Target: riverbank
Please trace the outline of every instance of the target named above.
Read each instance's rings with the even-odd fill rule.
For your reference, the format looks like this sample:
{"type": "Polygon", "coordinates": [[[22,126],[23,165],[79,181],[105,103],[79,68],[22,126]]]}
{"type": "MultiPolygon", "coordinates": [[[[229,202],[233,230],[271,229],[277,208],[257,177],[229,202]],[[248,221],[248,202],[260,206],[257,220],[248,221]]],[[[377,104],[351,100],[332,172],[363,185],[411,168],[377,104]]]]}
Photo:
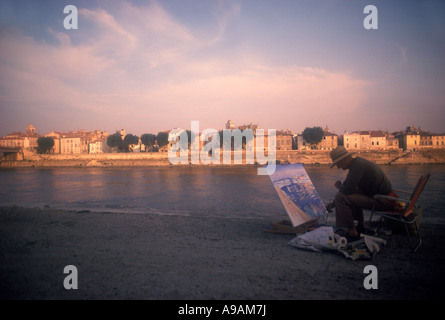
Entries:
{"type": "MultiPolygon", "coordinates": [[[[28,152],[22,156],[22,160],[6,160],[6,158],[0,161],[0,168],[41,167],[132,167],[155,166],[173,166],[169,160],[167,152],[151,153],[115,153],[93,154],[63,154],[41,155],[28,152]]],[[[404,165],[417,164],[415,165],[430,164],[445,164],[445,149],[426,149],[428,150],[406,151],[397,150],[373,151],[357,151],[356,155],[370,160],[378,164],[404,165]]],[[[288,151],[276,151],[276,163],[302,163],[308,165],[330,165],[331,161],[328,150],[310,150],[306,151],[294,150],[288,151]]],[[[232,153],[232,159],[239,157],[245,165],[245,153],[232,153]]],[[[223,162],[221,155],[220,164],[210,164],[213,166],[226,166],[223,162]]],[[[189,156],[188,164],[180,164],[183,165],[196,165],[189,156]]],[[[251,159],[255,159],[253,154],[251,159]]],[[[198,165],[205,165],[201,163],[198,165]]]]}
{"type": "Polygon", "coordinates": [[[244,219],[203,218],[186,216],[168,216],[149,214],[134,214],[79,212],[46,208],[1,207],[0,215],[0,298],[9,300],[76,299],[220,300],[235,299],[268,300],[357,299],[443,299],[445,283],[443,271],[445,264],[445,226],[422,224],[423,244],[416,253],[411,253],[404,235],[386,236],[389,244],[372,260],[352,261],[337,253],[331,252],[318,253],[294,248],[287,244],[295,235],[265,233],[274,221],[266,218],[244,219]],[[378,290],[366,290],[363,285],[364,267],[371,264],[378,268],[378,290]],[[78,271],[78,290],[66,290],[63,285],[66,276],[63,272],[66,265],[74,265],[78,271]]]}

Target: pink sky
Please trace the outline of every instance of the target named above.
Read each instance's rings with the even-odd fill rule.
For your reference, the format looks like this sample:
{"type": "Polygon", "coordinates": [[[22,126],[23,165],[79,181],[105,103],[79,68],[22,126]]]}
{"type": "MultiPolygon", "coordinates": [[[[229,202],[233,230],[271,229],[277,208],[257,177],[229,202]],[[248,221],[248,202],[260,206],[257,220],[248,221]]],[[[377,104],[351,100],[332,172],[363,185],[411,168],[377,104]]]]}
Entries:
{"type": "MultiPolygon", "coordinates": [[[[345,47],[341,40],[322,41],[326,35],[315,27],[313,36],[300,35],[302,43],[292,44],[292,32],[281,37],[273,21],[264,21],[264,42],[252,29],[262,22],[244,1],[214,1],[207,13],[208,22],[203,26],[186,18],[162,1],[151,1],[141,7],[128,2],[116,2],[114,6],[100,7],[101,1],[88,8],[82,1],[79,5],[79,30],[66,30],[61,27],[64,14],[57,16],[57,24],[42,25],[42,37],[31,35],[16,27],[2,32],[0,37],[1,107],[4,116],[0,121],[0,135],[23,130],[29,122],[33,123],[42,135],[50,131],[91,130],[98,129],[113,132],[121,127],[134,134],[152,133],[177,127],[189,129],[191,120],[199,120],[201,129],[210,128],[221,129],[229,118],[238,125],[254,122],[267,129],[289,129],[298,133],[308,126],[328,126],[339,134],[344,131],[378,129],[400,130],[409,125],[418,125],[427,130],[445,131],[443,112],[444,103],[443,78],[438,79],[441,83],[432,87],[425,81],[429,76],[422,56],[417,57],[408,44],[401,41],[390,48],[384,48],[388,53],[383,62],[367,56],[351,55],[365,43],[351,40],[358,34],[379,44],[387,44],[381,39],[386,30],[366,31],[359,25],[352,31],[345,47]],[[407,77],[420,69],[419,78],[408,83],[407,77]],[[285,57],[286,52],[295,52],[294,58],[285,57]]],[[[364,14],[358,11],[356,21],[362,21],[364,14]]]]}

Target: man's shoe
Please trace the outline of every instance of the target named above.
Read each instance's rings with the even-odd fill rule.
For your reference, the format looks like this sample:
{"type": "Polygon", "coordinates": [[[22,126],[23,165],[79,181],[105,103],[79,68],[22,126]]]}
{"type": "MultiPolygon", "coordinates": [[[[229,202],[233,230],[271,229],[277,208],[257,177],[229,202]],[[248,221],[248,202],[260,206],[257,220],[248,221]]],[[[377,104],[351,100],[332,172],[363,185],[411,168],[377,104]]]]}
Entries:
{"type": "Polygon", "coordinates": [[[353,236],[352,236],[348,234],[346,234],[345,238],[347,239],[348,243],[354,242],[357,241],[361,239],[360,233],[357,234],[359,235],[353,236]]]}

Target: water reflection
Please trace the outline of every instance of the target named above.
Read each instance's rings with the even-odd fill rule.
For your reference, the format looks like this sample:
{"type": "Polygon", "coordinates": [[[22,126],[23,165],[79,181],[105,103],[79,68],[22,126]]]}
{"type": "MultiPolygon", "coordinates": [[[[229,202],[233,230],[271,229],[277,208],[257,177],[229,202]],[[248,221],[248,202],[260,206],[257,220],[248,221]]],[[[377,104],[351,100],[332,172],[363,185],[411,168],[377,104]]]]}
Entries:
{"type": "MultiPolygon", "coordinates": [[[[71,168],[0,170],[0,204],[5,205],[41,206],[48,205],[59,208],[118,211],[137,213],[180,214],[187,215],[230,217],[285,217],[286,213],[267,176],[258,176],[256,167],[208,167],[186,166],[188,167],[104,168],[71,168]]],[[[381,166],[397,189],[412,190],[420,175],[430,172],[432,176],[425,189],[422,203],[429,216],[441,218],[441,210],[445,204],[445,193],[443,189],[445,181],[445,166],[381,166]]],[[[333,185],[336,180],[344,180],[346,173],[339,169],[322,166],[306,166],[307,171],[323,202],[332,201],[336,191],[333,185]]]]}

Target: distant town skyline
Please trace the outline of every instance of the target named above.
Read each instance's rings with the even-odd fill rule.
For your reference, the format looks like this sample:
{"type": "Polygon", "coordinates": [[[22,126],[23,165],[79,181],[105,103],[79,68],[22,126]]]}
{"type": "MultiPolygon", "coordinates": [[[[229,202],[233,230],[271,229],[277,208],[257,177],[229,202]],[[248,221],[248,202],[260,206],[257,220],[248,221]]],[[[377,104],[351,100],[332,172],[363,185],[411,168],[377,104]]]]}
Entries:
{"type": "MultiPolygon", "coordinates": [[[[3,136],[0,135],[0,138],[4,138],[10,136],[14,136],[17,134],[27,135],[29,132],[29,128],[32,128],[32,135],[41,136],[51,136],[51,134],[78,134],[82,132],[91,133],[100,132],[110,134],[118,133],[131,134],[135,135],[139,137],[144,134],[153,134],[155,135],[161,132],[168,132],[177,128],[170,128],[165,130],[155,131],[150,131],[148,130],[141,133],[137,133],[129,131],[125,128],[122,128],[110,131],[100,128],[91,129],[80,128],[72,130],[71,129],[59,130],[50,130],[46,132],[40,132],[30,121],[25,128],[19,128],[8,133],[3,136]]],[[[380,129],[359,129],[350,131],[336,132],[332,130],[327,126],[321,127],[326,134],[341,136],[345,134],[352,134],[357,133],[364,134],[368,132],[371,134],[392,134],[414,132],[439,135],[445,135],[445,133],[434,132],[425,128],[409,125],[392,131],[380,129]]],[[[262,127],[255,123],[234,124],[232,121],[232,127],[228,128],[226,122],[223,127],[214,128],[210,128],[219,131],[226,129],[240,129],[242,133],[246,129],[252,130],[255,135],[256,129],[264,129],[266,134],[269,129],[262,127]]],[[[307,126],[298,131],[293,131],[289,129],[277,128],[273,128],[276,132],[276,134],[282,134],[303,135],[303,130],[310,126],[307,126]]],[[[204,130],[209,128],[199,127],[199,133],[202,133],[204,130]]],[[[190,127],[178,129],[191,130],[190,127]]],[[[197,129],[196,126],[193,130],[197,129]]]]}
{"type": "Polygon", "coordinates": [[[155,133],[175,128],[190,129],[190,121],[199,120],[201,129],[222,129],[228,119],[238,125],[253,123],[265,129],[289,130],[298,134],[306,127],[320,126],[338,134],[360,130],[377,130],[400,131],[411,125],[436,133],[445,133],[445,1],[269,1],[219,0],[97,1],[2,0],[0,8],[0,137],[23,129],[31,122],[40,135],[52,131],[103,130],[111,133],[123,128],[132,134],[155,133]],[[368,15],[362,11],[370,3],[378,9],[378,30],[365,30],[363,22],[368,15]],[[65,5],[74,5],[78,11],[78,29],[65,29],[64,20],[68,15],[63,12],[65,5]]]}

